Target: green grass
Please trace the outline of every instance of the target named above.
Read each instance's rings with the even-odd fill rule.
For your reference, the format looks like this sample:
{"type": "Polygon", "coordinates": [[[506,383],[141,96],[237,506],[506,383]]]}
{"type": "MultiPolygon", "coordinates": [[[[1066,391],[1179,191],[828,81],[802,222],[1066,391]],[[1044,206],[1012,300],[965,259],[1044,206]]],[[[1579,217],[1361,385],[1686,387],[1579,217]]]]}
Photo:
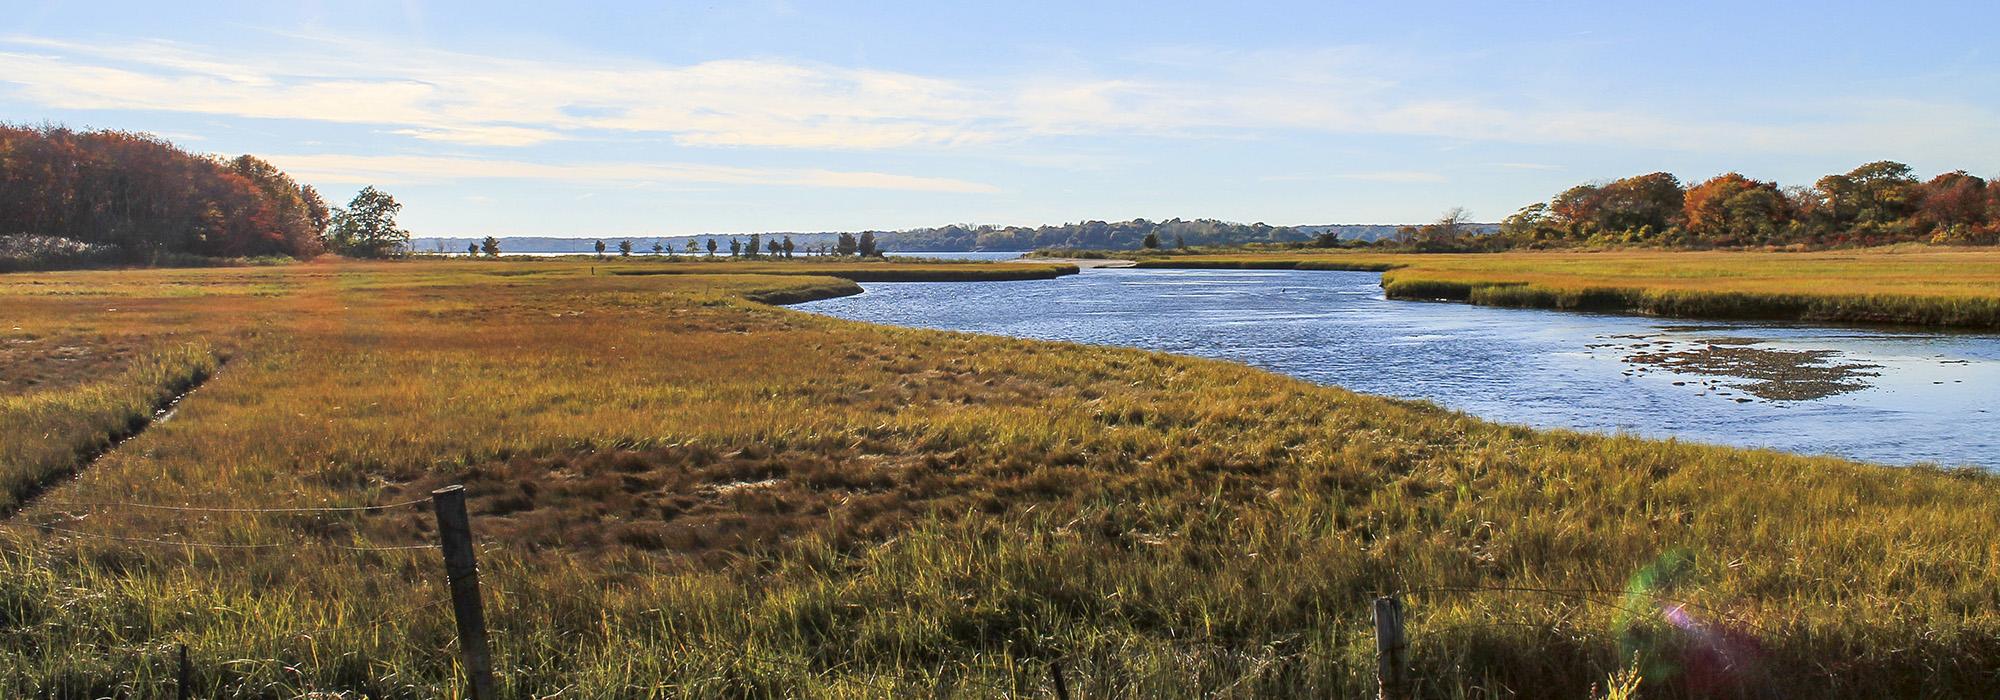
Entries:
{"type": "MultiPolygon", "coordinates": [[[[1048,664],[1060,659],[1080,697],[1357,697],[1373,692],[1370,597],[1402,590],[1423,697],[1582,697],[1639,679],[1638,697],[1682,697],[1716,692],[1701,664],[1708,639],[1731,638],[1745,670],[1723,680],[1781,696],[1990,697],[2000,656],[2000,481],[1982,472],[1869,466],[1835,459],[1499,426],[1424,404],[1368,397],[1235,365],[1139,351],[870,326],[750,302],[839,292],[851,283],[825,276],[590,274],[589,263],[428,262],[0,276],[0,326],[31,334],[163,335],[225,349],[231,359],[166,421],[131,439],[0,527],[0,696],[96,697],[163,694],[177,644],[190,645],[199,697],[430,697],[460,694],[437,552],[340,549],[427,543],[434,537],[424,508],[333,514],[192,514],[90,505],[127,502],[228,507],[382,504],[420,497],[442,483],[468,485],[499,675],[511,698],[1048,696],[1048,664]],[[34,524],[112,536],[276,547],[207,549],[70,536],[34,524]],[[1700,628],[1675,626],[1666,613],[1683,600],[1700,628]]],[[[130,396],[152,396],[147,372],[120,378],[130,396]]]]}

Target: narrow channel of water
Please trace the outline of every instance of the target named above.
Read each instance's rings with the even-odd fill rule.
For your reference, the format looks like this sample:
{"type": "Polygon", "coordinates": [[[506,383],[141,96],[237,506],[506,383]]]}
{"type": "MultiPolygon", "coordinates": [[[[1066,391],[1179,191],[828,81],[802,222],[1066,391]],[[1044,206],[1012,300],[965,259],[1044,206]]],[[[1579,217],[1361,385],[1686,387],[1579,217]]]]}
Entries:
{"type": "Polygon", "coordinates": [[[799,305],[805,310],[878,323],[1135,347],[1236,361],[1356,391],[1430,401],[1497,421],[1829,454],[1884,463],[2000,464],[2000,335],[1763,323],[1710,322],[1386,300],[1375,272],[1129,270],[1096,270],[1051,281],[867,284],[865,294],[799,305]]]}

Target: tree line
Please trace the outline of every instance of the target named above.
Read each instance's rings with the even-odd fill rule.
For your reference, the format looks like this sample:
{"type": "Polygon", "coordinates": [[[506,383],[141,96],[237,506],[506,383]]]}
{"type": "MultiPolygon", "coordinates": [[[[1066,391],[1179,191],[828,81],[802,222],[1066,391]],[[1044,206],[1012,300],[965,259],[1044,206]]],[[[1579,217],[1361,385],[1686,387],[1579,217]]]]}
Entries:
{"type": "Polygon", "coordinates": [[[1085,249],[1140,249],[1150,236],[1156,247],[1194,245],[1237,245],[1249,243],[1277,243],[1303,241],[1311,237],[1295,227],[1270,225],[1262,223],[1243,224],[1209,219],[1152,221],[1141,218],[1120,222],[1090,221],[1033,227],[960,224],[885,233],[885,238],[899,250],[913,251],[992,250],[1028,250],[1058,248],[1085,249]]]}
{"type": "MultiPolygon", "coordinates": [[[[792,258],[801,253],[810,256],[883,257],[886,253],[878,244],[873,232],[864,232],[858,236],[850,233],[840,233],[837,241],[815,245],[796,244],[790,235],[766,237],[760,234],[750,234],[747,239],[729,238],[728,257],[759,258],[792,258]]],[[[698,256],[704,247],[708,256],[716,257],[722,247],[717,238],[710,237],[703,242],[691,237],[684,242],[685,255],[698,256]]],[[[496,257],[501,254],[501,244],[498,238],[487,236],[482,241],[468,243],[466,254],[496,257]]],[[[628,238],[616,244],[619,257],[630,257],[636,248],[628,238]]],[[[604,240],[597,240],[592,247],[599,258],[605,258],[609,249],[604,240]]],[[[653,255],[670,254],[672,250],[656,240],[651,247],[653,255]]]]}
{"type": "Polygon", "coordinates": [[[311,185],[302,185],[269,163],[250,155],[227,158],[190,153],[155,135],[115,130],[79,131],[54,125],[32,127],[0,124],[0,236],[58,239],[108,251],[125,260],[173,254],[220,257],[271,256],[312,257],[330,249],[350,255],[379,256],[401,252],[409,234],[395,226],[394,216],[400,206],[388,195],[371,187],[363,190],[345,209],[330,208],[311,185]]]}
{"type": "Polygon", "coordinates": [[[1670,173],[1658,172],[1569,188],[1546,202],[1529,205],[1503,221],[1497,236],[1453,238],[1434,226],[1414,228],[1400,238],[1420,246],[1458,244],[1480,247],[1656,246],[1682,248],[1871,246],[1913,241],[1944,245],[1990,245],[2000,241],[2000,188],[1961,169],[1921,181],[1907,164],[1877,160],[1844,173],[1823,176],[1809,186],[1786,186],[1730,172],[1687,186],[1670,173]]]}

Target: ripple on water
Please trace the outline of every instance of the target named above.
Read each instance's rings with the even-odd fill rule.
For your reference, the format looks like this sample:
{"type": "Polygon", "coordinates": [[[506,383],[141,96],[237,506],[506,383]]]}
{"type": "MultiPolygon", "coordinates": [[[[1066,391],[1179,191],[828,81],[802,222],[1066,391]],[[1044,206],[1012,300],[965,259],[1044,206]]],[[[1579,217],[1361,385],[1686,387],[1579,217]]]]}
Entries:
{"type": "Polygon", "coordinates": [[[1125,345],[1235,361],[1363,392],[1430,401],[1504,422],[1831,454],[1889,463],[1932,462],[2000,467],[2000,431],[1989,430],[2000,404],[2000,336],[1761,323],[1671,321],[1640,317],[1385,300],[1375,272],[1199,271],[1124,269],[1096,270],[1054,280],[995,283],[870,283],[864,294],[801,305],[806,310],[874,322],[1090,343],[1125,345]]]}

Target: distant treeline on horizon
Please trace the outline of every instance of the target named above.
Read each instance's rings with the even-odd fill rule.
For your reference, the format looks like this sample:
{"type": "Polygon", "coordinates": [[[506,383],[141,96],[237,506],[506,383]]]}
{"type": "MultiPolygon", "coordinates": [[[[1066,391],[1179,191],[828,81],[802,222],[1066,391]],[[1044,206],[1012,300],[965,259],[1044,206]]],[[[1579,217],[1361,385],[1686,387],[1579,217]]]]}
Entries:
{"type": "MultiPolygon", "coordinates": [[[[1140,249],[1149,233],[1166,245],[1239,245],[1249,243],[1303,243],[1327,234],[1349,241],[1387,240],[1408,226],[1391,224],[1334,224],[1295,226],[1273,226],[1265,224],[1241,224],[1208,219],[1155,221],[1139,219],[1117,222],[1092,221],[1034,227],[961,224],[899,231],[874,231],[886,250],[900,252],[1026,251],[1049,248],[1140,249]]],[[[499,237],[503,251],[521,253],[593,253],[595,241],[603,241],[614,250],[620,241],[631,241],[636,251],[649,251],[655,243],[672,252],[684,250],[686,242],[713,239],[725,243],[732,239],[745,240],[751,233],[582,238],[535,236],[499,237]]],[[[412,240],[413,251],[457,253],[484,237],[420,237],[412,240]]],[[[801,245],[819,245],[833,242],[841,232],[774,232],[759,232],[762,237],[788,236],[801,245]]],[[[1483,232],[1497,231],[1499,224],[1467,224],[1483,232]]]]}

